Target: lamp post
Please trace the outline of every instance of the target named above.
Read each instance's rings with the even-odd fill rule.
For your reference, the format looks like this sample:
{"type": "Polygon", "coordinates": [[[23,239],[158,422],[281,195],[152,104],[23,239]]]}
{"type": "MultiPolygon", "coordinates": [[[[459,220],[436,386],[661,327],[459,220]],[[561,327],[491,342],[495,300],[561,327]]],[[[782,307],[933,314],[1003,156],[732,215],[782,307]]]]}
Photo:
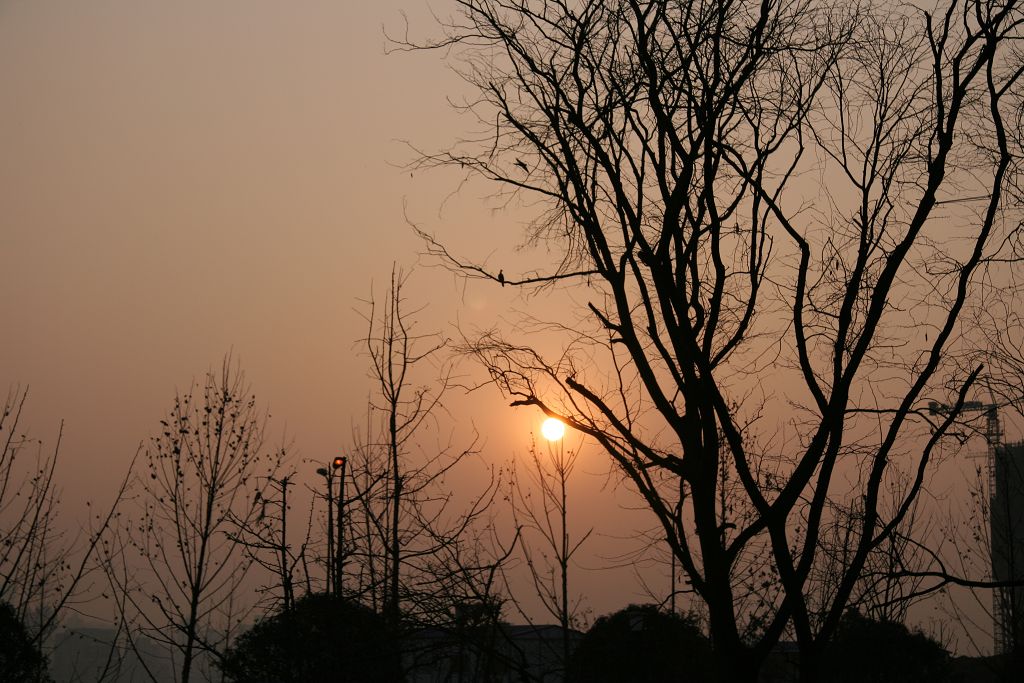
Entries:
{"type": "Polygon", "coordinates": [[[333,530],[334,525],[333,520],[334,501],[333,500],[333,485],[332,481],[333,475],[332,471],[324,467],[320,467],[315,471],[320,475],[324,477],[326,484],[327,492],[326,496],[328,517],[327,524],[327,539],[326,574],[326,593],[332,594],[332,581],[334,578],[334,561],[335,557],[334,553],[333,542],[334,537],[333,530]]]}
{"type": "Polygon", "coordinates": [[[339,480],[337,502],[337,522],[335,550],[336,554],[334,563],[335,569],[335,593],[339,598],[342,594],[342,590],[344,559],[343,531],[344,527],[345,487],[345,474],[347,458],[338,456],[332,462],[332,469],[338,472],[339,480]]]}

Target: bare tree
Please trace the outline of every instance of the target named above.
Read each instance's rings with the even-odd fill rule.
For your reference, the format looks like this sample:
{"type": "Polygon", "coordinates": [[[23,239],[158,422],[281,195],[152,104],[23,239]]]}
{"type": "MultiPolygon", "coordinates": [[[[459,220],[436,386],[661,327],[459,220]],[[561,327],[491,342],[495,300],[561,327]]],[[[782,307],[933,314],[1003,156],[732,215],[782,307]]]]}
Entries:
{"type": "Polygon", "coordinates": [[[61,593],[66,566],[70,560],[69,551],[60,548],[61,534],[55,526],[57,511],[57,494],[54,481],[60,446],[60,434],[51,454],[44,454],[42,443],[19,433],[22,412],[27,399],[27,391],[12,390],[3,405],[0,420],[0,518],[3,542],[0,546],[0,602],[11,604],[17,619],[44,634],[54,615],[52,600],[61,593]]]}
{"type": "Polygon", "coordinates": [[[877,551],[908,530],[906,525],[931,471],[936,451],[973,392],[980,366],[960,367],[963,312],[984,278],[1018,258],[1019,221],[1003,192],[1018,179],[1021,145],[1009,132],[1019,125],[1021,9],[1016,1],[948,0],[931,11],[912,7],[806,0],[593,0],[577,3],[537,0],[460,0],[442,38],[423,47],[444,48],[476,93],[464,108],[491,132],[421,158],[418,166],[449,165],[466,169],[547,207],[527,234],[527,244],[546,246],[563,258],[519,275],[459,256],[442,241],[422,231],[429,252],[468,277],[521,286],[574,282],[587,303],[565,327],[568,338],[559,360],[549,360],[525,343],[495,332],[477,338],[471,348],[515,406],[535,406],[597,440],[653,514],[706,611],[720,680],[754,680],[769,651],[785,634],[799,643],[802,681],[815,679],[824,649],[877,551]],[[723,458],[736,475],[738,503],[747,513],[723,525],[719,482],[723,458]],[[843,563],[821,571],[832,560],[821,544],[838,517],[849,534],[843,563]],[[931,418],[925,409],[929,397],[950,404],[950,411],[931,418]],[[742,600],[746,579],[758,576],[759,600],[742,600]]]}
{"type": "MultiPolygon", "coordinates": [[[[574,539],[569,528],[569,482],[577,460],[582,439],[576,448],[565,449],[564,435],[549,440],[546,454],[539,453],[536,443],[531,444],[526,471],[522,472],[513,463],[509,477],[507,496],[515,526],[521,533],[520,550],[533,591],[548,615],[556,619],[561,629],[561,641],[557,654],[564,672],[569,660],[572,629],[582,628],[582,595],[571,593],[570,568],[575,555],[592,533],[592,527],[574,539]]],[[[508,596],[522,616],[529,620],[528,612],[512,590],[508,596]]],[[[505,578],[506,591],[513,582],[505,578]]]]}
{"type": "MultiPolygon", "coordinates": [[[[209,372],[203,384],[175,397],[174,404],[161,429],[143,450],[144,468],[135,479],[133,492],[139,509],[110,544],[106,560],[112,591],[121,598],[122,617],[130,623],[129,635],[138,650],[139,637],[146,637],[168,648],[175,680],[187,683],[226,648],[234,631],[254,605],[239,594],[253,561],[237,538],[241,529],[255,528],[285,453],[264,448],[265,414],[259,409],[242,372],[226,357],[219,372],[209,372]]],[[[150,668],[149,675],[156,681],[156,672],[150,668]]]]}
{"type": "Polygon", "coordinates": [[[262,488],[258,488],[253,503],[260,508],[254,519],[250,514],[235,520],[238,530],[229,535],[243,547],[251,560],[259,565],[273,578],[271,583],[259,589],[270,597],[265,606],[269,613],[279,607],[283,610],[291,610],[296,599],[296,584],[305,584],[305,593],[312,593],[311,579],[308,573],[307,551],[312,530],[312,511],[306,519],[305,537],[295,550],[289,540],[289,513],[292,505],[289,501],[289,487],[293,486],[295,475],[292,473],[275,478],[271,477],[268,482],[269,497],[263,498],[262,488]]]}
{"type": "Polygon", "coordinates": [[[46,640],[54,631],[69,608],[80,612],[96,597],[90,593],[97,570],[97,555],[103,534],[114,519],[127,482],[122,482],[107,512],[90,515],[88,527],[77,530],[59,524],[59,490],[55,481],[63,433],[63,422],[51,451],[44,448],[44,442],[33,439],[22,431],[22,413],[28,398],[28,389],[12,389],[0,406],[0,604],[10,605],[12,615],[25,626],[33,648],[42,651],[46,640]]]}
{"type": "Polygon", "coordinates": [[[495,561],[475,541],[479,523],[484,520],[497,489],[493,476],[476,494],[458,498],[446,483],[446,477],[461,465],[469,465],[477,451],[478,439],[475,432],[466,446],[456,447],[453,432],[444,427],[445,399],[456,383],[447,350],[448,342],[440,334],[416,330],[416,317],[421,309],[411,309],[405,294],[409,276],[396,267],[392,272],[389,288],[382,305],[372,298],[367,302],[367,335],[364,341],[374,385],[365,431],[356,434],[357,443],[349,457],[344,509],[346,534],[343,587],[346,594],[359,596],[398,626],[403,615],[415,623],[451,622],[454,604],[464,600],[491,600],[495,561]]]}

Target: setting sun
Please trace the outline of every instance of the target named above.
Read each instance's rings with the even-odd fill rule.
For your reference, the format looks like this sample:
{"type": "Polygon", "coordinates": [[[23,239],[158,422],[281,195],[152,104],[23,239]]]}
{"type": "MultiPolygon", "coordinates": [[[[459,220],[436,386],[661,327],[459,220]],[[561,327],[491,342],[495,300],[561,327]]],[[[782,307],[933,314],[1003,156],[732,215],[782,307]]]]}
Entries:
{"type": "Polygon", "coordinates": [[[548,418],[542,423],[541,430],[543,437],[550,441],[556,441],[562,438],[565,432],[565,424],[556,418],[548,418]]]}

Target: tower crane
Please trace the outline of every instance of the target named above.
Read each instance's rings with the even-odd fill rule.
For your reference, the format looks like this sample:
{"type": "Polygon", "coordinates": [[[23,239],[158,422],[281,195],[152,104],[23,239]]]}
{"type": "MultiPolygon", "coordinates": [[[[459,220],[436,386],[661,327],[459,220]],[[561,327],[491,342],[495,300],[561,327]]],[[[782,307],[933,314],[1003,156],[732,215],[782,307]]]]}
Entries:
{"type": "MultiPolygon", "coordinates": [[[[991,554],[993,578],[1000,579],[996,557],[999,538],[1007,534],[1007,530],[1003,528],[1001,535],[997,532],[996,509],[998,502],[1000,486],[998,481],[1000,468],[997,461],[1000,456],[999,451],[1003,444],[1003,432],[998,412],[999,407],[992,396],[992,402],[968,401],[963,403],[960,408],[960,413],[973,412],[984,412],[986,420],[987,461],[986,466],[988,480],[991,554]]],[[[993,592],[994,646],[996,654],[1004,653],[1014,637],[1011,627],[1012,618],[1010,614],[1014,599],[1014,589],[998,588],[993,592]]],[[[929,414],[948,414],[951,410],[951,406],[933,401],[928,404],[929,414]]],[[[1006,489],[1007,483],[1003,482],[1002,488],[1006,489]]],[[[1003,548],[1004,555],[1009,548],[1003,548]]],[[[1009,546],[1010,541],[1005,539],[1009,546]]]]}
{"type": "MultiPolygon", "coordinates": [[[[996,456],[998,447],[1002,445],[1003,433],[998,413],[999,405],[994,401],[986,403],[979,401],[964,401],[960,409],[960,413],[977,412],[985,413],[986,423],[985,437],[987,444],[987,460],[986,465],[990,496],[994,495],[995,489],[996,456]]],[[[931,401],[928,405],[929,413],[933,415],[939,414],[947,415],[953,407],[936,401],[931,401]]]]}

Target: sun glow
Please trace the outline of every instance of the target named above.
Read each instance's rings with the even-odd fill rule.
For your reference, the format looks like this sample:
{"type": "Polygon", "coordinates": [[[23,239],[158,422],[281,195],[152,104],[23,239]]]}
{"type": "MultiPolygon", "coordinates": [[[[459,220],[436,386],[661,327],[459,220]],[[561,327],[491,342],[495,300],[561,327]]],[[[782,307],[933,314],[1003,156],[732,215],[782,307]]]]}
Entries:
{"type": "Polygon", "coordinates": [[[559,440],[564,436],[565,430],[565,424],[556,418],[548,418],[542,423],[541,430],[543,437],[550,441],[555,441],[559,440]]]}

